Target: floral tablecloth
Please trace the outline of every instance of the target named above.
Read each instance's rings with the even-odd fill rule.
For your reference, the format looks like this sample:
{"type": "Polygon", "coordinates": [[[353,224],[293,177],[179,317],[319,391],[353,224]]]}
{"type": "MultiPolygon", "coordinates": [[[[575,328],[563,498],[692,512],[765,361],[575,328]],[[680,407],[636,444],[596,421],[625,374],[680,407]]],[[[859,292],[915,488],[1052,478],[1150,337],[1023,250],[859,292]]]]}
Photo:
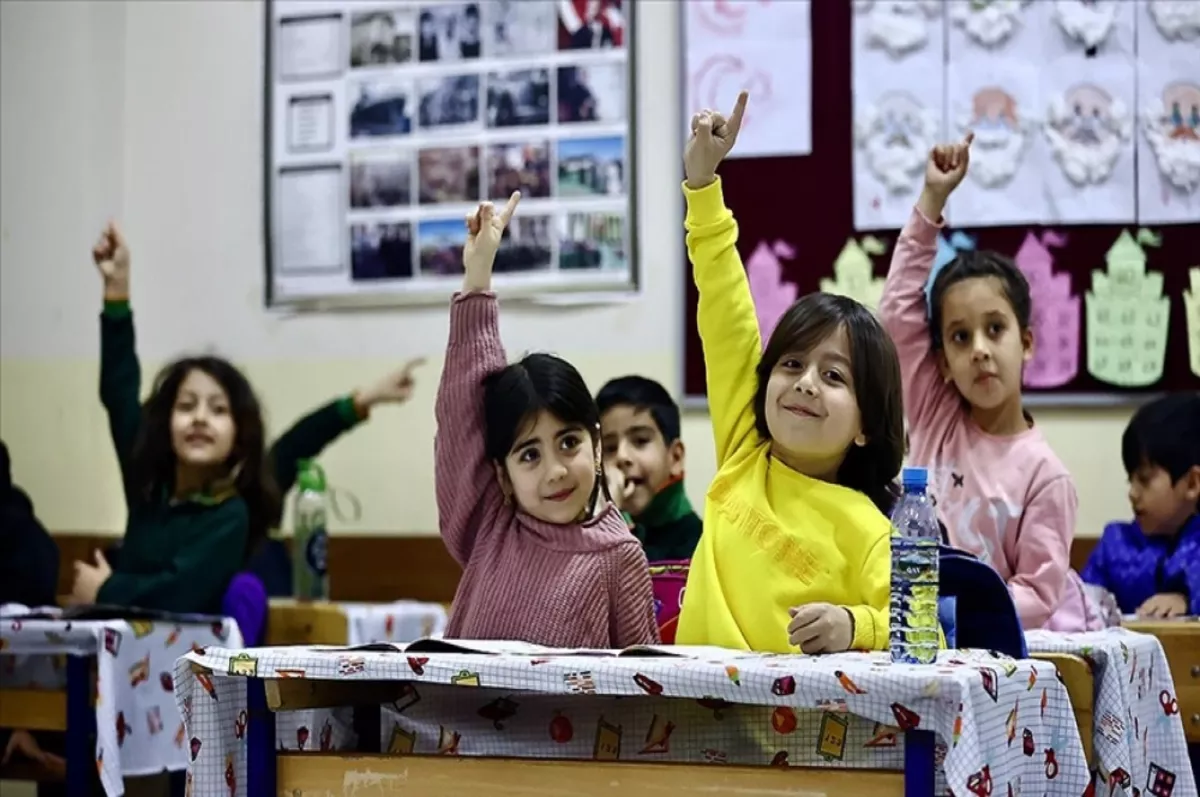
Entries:
{"type": "Polygon", "coordinates": [[[0,688],[62,688],[65,683],[64,660],[67,655],[96,656],[96,765],[107,795],[118,797],[124,793],[123,778],[187,768],[186,735],[174,697],[174,673],[176,661],[185,654],[212,645],[241,645],[241,635],[234,620],[203,624],[114,620],[82,621],[15,619],[29,610],[11,605],[0,609],[0,688]]]}
{"type": "MultiPolygon", "coordinates": [[[[984,652],[948,651],[932,666],[893,665],[885,654],[851,653],[817,657],[750,654],[716,649],[673,648],[637,655],[547,651],[539,655],[415,652],[396,646],[390,650],[288,647],[241,650],[212,648],[185,656],[176,667],[176,696],[190,736],[192,791],[194,797],[235,797],[246,776],[245,677],[404,681],[404,696],[387,710],[384,749],[397,752],[596,759],[698,761],[717,763],[902,768],[902,732],[928,729],[939,737],[937,759],[949,793],[963,797],[1016,794],[1081,796],[1090,779],[1066,689],[1043,662],[1019,661],[984,652]]],[[[305,749],[337,749],[331,730],[309,728],[305,749]]]]}
{"type": "Polygon", "coordinates": [[[1026,633],[1030,651],[1078,654],[1091,664],[1095,679],[1094,720],[1094,741],[1097,793],[1110,797],[1191,797],[1197,793],[1172,676],[1161,644],[1156,637],[1119,628],[1100,631],[1064,634],[1039,630],[1026,633]]]}

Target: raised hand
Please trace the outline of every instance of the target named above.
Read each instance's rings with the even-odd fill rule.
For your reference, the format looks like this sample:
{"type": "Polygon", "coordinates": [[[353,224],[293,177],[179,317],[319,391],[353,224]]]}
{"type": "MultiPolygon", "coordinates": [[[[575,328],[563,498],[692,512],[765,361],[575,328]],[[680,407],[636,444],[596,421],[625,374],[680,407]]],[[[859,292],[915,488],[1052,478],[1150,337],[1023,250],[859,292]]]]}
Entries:
{"type": "Polygon", "coordinates": [[[102,232],[92,252],[95,264],[102,276],[104,284],[104,295],[107,300],[123,300],[129,297],[129,286],[130,254],[124,238],[114,222],[110,222],[102,232]]]}
{"type": "Polygon", "coordinates": [[[947,197],[959,185],[966,175],[969,163],[970,148],[974,134],[969,132],[961,142],[936,146],[930,152],[926,167],[925,184],[927,190],[943,198],[947,197]]]}
{"type": "Polygon", "coordinates": [[[410,398],[415,385],[413,371],[425,362],[424,358],[416,358],[406,363],[402,368],[383,377],[380,381],[365,389],[356,392],[355,401],[360,410],[367,410],[373,406],[383,403],[403,403],[410,398]]]}
{"type": "Polygon", "coordinates": [[[467,216],[466,223],[468,234],[463,250],[464,292],[478,292],[490,290],[492,270],[503,232],[514,214],[521,197],[518,190],[512,194],[503,210],[498,215],[491,202],[482,202],[476,212],[467,216]]]}
{"type": "Polygon", "coordinates": [[[726,157],[733,147],[743,122],[748,93],[742,90],[738,96],[733,110],[728,118],[716,112],[707,109],[694,115],[691,122],[691,136],[684,147],[684,159],[685,173],[689,188],[698,189],[713,182],[717,166],[726,157]]]}

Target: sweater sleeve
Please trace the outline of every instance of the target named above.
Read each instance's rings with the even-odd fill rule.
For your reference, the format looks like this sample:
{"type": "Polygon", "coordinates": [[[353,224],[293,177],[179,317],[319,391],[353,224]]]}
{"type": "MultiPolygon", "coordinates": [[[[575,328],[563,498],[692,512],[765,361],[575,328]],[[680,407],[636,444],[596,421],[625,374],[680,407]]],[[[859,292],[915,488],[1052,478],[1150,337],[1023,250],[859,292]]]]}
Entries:
{"type": "Polygon", "coordinates": [[[108,417],[110,432],[119,463],[128,503],[130,478],[129,470],[134,442],[141,422],[140,383],[141,377],[140,364],[137,356],[133,317],[127,301],[107,301],[100,318],[101,334],[100,397],[108,417]]]}
{"type": "Polygon", "coordinates": [[[484,520],[503,504],[503,496],[485,449],[484,378],[506,366],[505,354],[500,338],[496,295],[489,293],[456,294],[451,305],[449,342],[435,406],[437,430],[435,436],[435,488],[440,532],[449,552],[463,568],[470,559],[479,535],[487,531],[484,520]]]}
{"type": "Polygon", "coordinates": [[[890,557],[890,537],[883,535],[869,550],[863,564],[860,590],[864,603],[845,607],[853,615],[855,627],[851,650],[888,650],[889,643],[890,557]]]}
{"type": "Polygon", "coordinates": [[[896,243],[879,308],[880,320],[896,346],[902,372],[904,405],[911,435],[914,439],[922,436],[930,423],[948,412],[957,412],[959,398],[954,386],[943,383],[930,334],[925,288],[936,254],[936,241],[940,225],[929,220],[915,207],[896,243]]]}
{"type": "Polygon", "coordinates": [[[212,523],[190,525],[190,539],[183,540],[175,557],[162,571],[151,573],[114,572],[101,586],[96,599],[97,604],[128,606],[182,613],[203,613],[221,605],[224,591],[242,563],[249,533],[249,518],[245,504],[239,499],[232,499],[213,512],[212,523]]]}
{"type": "Polygon", "coordinates": [[[720,178],[700,190],[684,189],[687,206],[686,226],[686,244],[699,296],[697,324],[704,354],[708,406],[715,440],[718,468],[744,444],[756,442],[753,403],[757,382],[756,369],[762,353],[762,342],[753,300],[744,266],[737,250],[738,228],[732,214],[724,202],[720,178]]]}
{"type": "Polygon", "coordinates": [[[616,569],[610,586],[613,647],[620,649],[640,644],[657,644],[660,640],[653,603],[653,593],[648,563],[640,544],[632,542],[618,546],[614,553],[616,557],[616,569]]]}
{"type": "Polygon", "coordinates": [[[300,460],[315,458],[343,434],[358,425],[363,419],[356,410],[352,398],[347,396],[331,402],[311,412],[296,422],[274,442],[270,452],[275,478],[281,495],[286,495],[295,484],[300,460]]]}
{"type": "Polygon", "coordinates": [[[1010,547],[1006,545],[1006,555],[1011,563],[1013,575],[1007,582],[1022,624],[1025,629],[1041,629],[1059,605],[1070,565],[1070,548],[1074,533],[1078,502],[1076,492],[1069,475],[1055,477],[1036,489],[1024,508],[1018,532],[1010,547]]]}
{"type": "Polygon", "coordinates": [[[1174,591],[1184,593],[1187,599],[1189,616],[1200,616],[1200,527],[1196,527],[1193,521],[1193,528],[1184,531],[1176,549],[1171,558],[1175,566],[1170,569],[1178,571],[1178,576],[1174,578],[1164,591],[1170,592],[1174,591]]]}
{"type": "Polygon", "coordinates": [[[1084,582],[1098,586],[1113,592],[1109,582],[1108,571],[1108,551],[1109,545],[1120,532],[1119,524],[1109,524],[1105,529],[1096,545],[1091,552],[1079,576],[1084,582]]]}

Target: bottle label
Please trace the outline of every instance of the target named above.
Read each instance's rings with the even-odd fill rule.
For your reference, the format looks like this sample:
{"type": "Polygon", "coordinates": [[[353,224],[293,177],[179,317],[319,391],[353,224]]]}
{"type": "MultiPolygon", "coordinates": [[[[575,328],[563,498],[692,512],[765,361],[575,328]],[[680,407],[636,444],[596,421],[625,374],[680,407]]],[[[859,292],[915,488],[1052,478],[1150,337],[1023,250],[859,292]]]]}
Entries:
{"type": "Polygon", "coordinates": [[[317,528],[312,530],[305,549],[305,558],[309,568],[319,576],[324,577],[327,569],[327,532],[322,528],[317,528]]]}

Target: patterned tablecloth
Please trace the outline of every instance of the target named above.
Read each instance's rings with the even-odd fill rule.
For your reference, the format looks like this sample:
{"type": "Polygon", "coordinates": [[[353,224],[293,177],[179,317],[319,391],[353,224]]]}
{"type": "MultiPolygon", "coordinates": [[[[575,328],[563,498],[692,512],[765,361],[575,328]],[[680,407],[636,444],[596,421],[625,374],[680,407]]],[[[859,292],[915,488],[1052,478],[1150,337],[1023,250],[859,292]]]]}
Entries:
{"type": "Polygon", "coordinates": [[[1173,679],[1161,644],[1155,636],[1113,627],[1102,631],[1065,634],[1038,630],[1026,634],[1030,651],[1068,653],[1083,656],[1092,666],[1095,680],[1094,723],[1094,744],[1098,794],[1108,797],[1186,797],[1197,793],[1173,679]]]}
{"type": "MultiPolygon", "coordinates": [[[[1016,794],[1081,796],[1090,780],[1066,689],[1043,662],[1020,661],[974,651],[945,651],[934,666],[893,665],[885,654],[852,653],[817,657],[749,654],[716,649],[665,648],[674,655],[545,652],[535,656],[404,651],[398,645],[391,651],[300,647],[239,650],[212,648],[185,656],[176,667],[176,696],[190,736],[192,794],[196,797],[235,797],[246,776],[245,677],[394,680],[409,684],[384,721],[385,750],[403,752],[560,758],[683,761],[740,764],[902,768],[902,730],[934,730],[939,740],[937,757],[949,793],[963,797],[1016,794]]],[[[305,749],[337,749],[330,729],[306,733],[305,749]]]]}
{"type": "Polygon", "coordinates": [[[23,620],[11,616],[27,612],[26,608],[9,606],[0,608],[5,617],[0,620],[0,686],[7,688],[62,688],[65,684],[65,655],[96,656],[96,764],[107,795],[118,797],[124,793],[123,777],[182,770],[187,768],[186,735],[174,697],[173,675],[178,658],[211,645],[241,645],[241,634],[233,619],[211,624],[108,620],[102,621],[23,620]]]}

